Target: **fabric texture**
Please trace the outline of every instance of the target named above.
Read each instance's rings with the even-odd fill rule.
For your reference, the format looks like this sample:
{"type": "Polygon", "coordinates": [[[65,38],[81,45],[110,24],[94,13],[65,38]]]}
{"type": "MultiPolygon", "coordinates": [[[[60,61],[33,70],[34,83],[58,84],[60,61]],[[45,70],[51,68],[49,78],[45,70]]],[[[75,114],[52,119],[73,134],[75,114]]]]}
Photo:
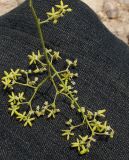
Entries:
{"type": "MultiPolygon", "coordinates": [[[[100,139],[97,143],[94,143],[89,155],[79,156],[76,150],[70,148],[70,144],[62,138],[60,130],[65,128],[65,115],[71,118],[75,118],[78,116],[73,115],[68,108],[67,104],[60,102],[59,103],[62,113],[58,114],[55,120],[47,120],[44,118],[40,118],[34,123],[32,128],[27,127],[25,128],[9,115],[8,111],[7,94],[2,90],[2,86],[0,84],[0,160],[82,160],[86,159],[91,160],[129,160],[129,47],[109,32],[106,28],[99,20],[94,12],[87,6],[78,0],[67,0],[64,2],[69,4],[73,11],[60,20],[56,26],[51,23],[44,25],[45,38],[47,46],[62,53],[63,58],[78,58],[79,65],[77,70],[79,74],[79,77],[77,83],[79,102],[84,106],[94,111],[98,109],[107,108],[107,118],[110,124],[115,129],[115,137],[111,140],[100,139]]],[[[28,6],[28,0],[19,7],[4,16],[0,17],[0,74],[2,77],[4,69],[5,70],[20,68],[27,68],[27,54],[41,48],[37,33],[31,12],[28,6]]],[[[46,17],[45,12],[50,10],[51,6],[57,2],[56,0],[52,1],[44,0],[35,0],[34,2],[38,15],[42,18],[46,17]]],[[[44,101],[44,97],[41,96],[39,102],[44,101]]],[[[42,91],[44,96],[44,88],[42,91]]],[[[47,91],[49,96],[50,95],[49,91],[47,91]]]]}

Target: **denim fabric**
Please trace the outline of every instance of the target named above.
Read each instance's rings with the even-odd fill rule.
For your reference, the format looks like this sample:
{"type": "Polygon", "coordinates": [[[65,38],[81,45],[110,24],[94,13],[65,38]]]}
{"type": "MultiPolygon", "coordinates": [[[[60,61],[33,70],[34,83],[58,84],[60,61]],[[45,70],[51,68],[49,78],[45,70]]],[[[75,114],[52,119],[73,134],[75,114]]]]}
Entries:
{"type": "MultiPolygon", "coordinates": [[[[79,77],[77,81],[77,85],[79,100],[80,104],[94,111],[98,109],[107,108],[107,119],[115,131],[115,135],[114,139],[100,139],[95,143],[93,145],[89,154],[84,156],[79,156],[76,150],[69,148],[70,143],[62,139],[60,130],[65,128],[65,117],[75,118],[74,120],[78,119],[78,116],[74,114],[68,109],[68,105],[63,101],[58,103],[63,113],[58,114],[55,120],[46,120],[46,118],[39,118],[33,125],[31,129],[28,127],[24,128],[15,118],[11,117],[8,112],[7,93],[2,90],[2,86],[0,84],[0,160],[82,160],[86,159],[91,160],[129,160],[129,47],[109,32],[106,28],[99,20],[96,15],[88,6],[77,0],[66,0],[65,3],[68,3],[73,10],[73,12],[69,13],[58,22],[57,26],[50,23],[44,26],[44,31],[47,47],[61,52],[63,58],[78,58],[79,64],[77,70],[79,74],[79,77]]],[[[0,18],[0,75],[2,76],[4,70],[8,70],[11,68],[15,69],[20,67],[26,70],[27,66],[27,54],[41,48],[32,16],[27,1],[21,5],[21,6],[0,18]]],[[[38,14],[41,19],[46,17],[45,12],[50,10],[51,6],[58,2],[55,0],[51,1],[45,0],[35,0],[34,3],[38,14]]],[[[39,99],[39,103],[44,102],[44,94],[51,97],[51,92],[48,90],[46,85],[44,89],[41,90],[42,94],[39,99]]],[[[63,63],[59,65],[62,67],[63,63]]]]}

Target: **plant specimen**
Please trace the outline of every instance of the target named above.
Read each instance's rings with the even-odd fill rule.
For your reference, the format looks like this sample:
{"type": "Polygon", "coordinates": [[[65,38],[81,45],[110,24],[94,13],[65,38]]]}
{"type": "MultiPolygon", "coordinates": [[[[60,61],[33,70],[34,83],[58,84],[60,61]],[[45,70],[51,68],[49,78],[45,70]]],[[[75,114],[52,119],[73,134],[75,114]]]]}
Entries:
{"type": "Polygon", "coordinates": [[[78,101],[77,92],[74,88],[75,84],[74,78],[78,77],[78,73],[71,71],[71,68],[76,68],[78,63],[77,59],[73,60],[67,59],[65,60],[66,68],[62,70],[57,70],[55,66],[56,65],[55,61],[59,61],[62,59],[60,53],[51,49],[46,48],[42,27],[44,25],[47,23],[52,22],[53,24],[57,24],[59,19],[72,10],[69,6],[64,4],[62,0],[61,0],[59,5],[52,7],[51,11],[46,13],[48,18],[45,20],[41,21],[38,17],[34,8],[32,0],[29,0],[29,5],[31,9],[35,22],[42,47],[42,51],[38,50],[29,54],[28,57],[29,65],[34,67],[31,69],[26,70],[24,69],[17,69],[15,70],[11,69],[10,71],[4,71],[4,75],[2,81],[5,90],[9,90],[9,106],[8,110],[10,111],[11,115],[16,117],[20,122],[23,122],[23,125],[32,127],[32,125],[39,117],[43,116],[47,116],[47,118],[55,118],[60,111],[57,104],[57,99],[61,96],[65,96],[69,101],[71,110],[76,110],[82,121],[78,124],[74,124],[72,119],[68,119],[66,122],[67,129],[62,129],[62,136],[66,137],[66,139],[71,141],[71,147],[76,148],[79,154],[82,155],[88,153],[90,150],[92,142],[96,142],[96,136],[108,136],[113,139],[114,131],[110,126],[107,121],[104,120],[106,110],[104,109],[93,112],[80,105],[78,101]],[[48,82],[46,81],[50,81],[54,88],[55,94],[52,102],[44,101],[42,105],[38,105],[34,106],[33,103],[37,94],[43,85],[44,85],[48,82]],[[26,97],[25,92],[16,92],[15,89],[18,86],[26,87],[34,91],[33,92],[30,98],[26,97]],[[84,135],[75,133],[79,128],[85,126],[86,126],[88,132],[84,135]],[[39,76],[42,77],[42,80],[39,80],[39,76]],[[70,140],[73,138],[73,136],[75,141],[70,140]]]}

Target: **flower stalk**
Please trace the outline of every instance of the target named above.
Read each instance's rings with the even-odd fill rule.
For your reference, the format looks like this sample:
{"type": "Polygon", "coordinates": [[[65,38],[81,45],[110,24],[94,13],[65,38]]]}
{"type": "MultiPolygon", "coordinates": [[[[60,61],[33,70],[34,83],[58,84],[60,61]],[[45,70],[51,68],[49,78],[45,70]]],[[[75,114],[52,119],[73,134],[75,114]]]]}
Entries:
{"type": "Polygon", "coordinates": [[[78,62],[76,58],[73,62],[72,60],[66,59],[66,68],[59,71],[56,69],[54,61],[58,61],[62,59],[59,52],[51,50],[46,48],[43,29],[44,25],[49,22],[53,22],[53,24],[57,24],[58,20],[62,17],[67,13],[73,11],[68,5],[64,5],[63,1],[61,0],[59,5],[54,5],[56,6],[52,8],[51,12],[47,12],[48,17],[45,21],[40,21],[34,8],[32,0],[29,0],[29,5],[32,12],[42,48],[42,54],[38,49],[38,53],[33,52],[28,55],[29,63],[30,66],[33,65],[33,68],[28,70],[20,69],[15,70],[11,69],[10,72],[4,71],[4,77],[2,78],[2,82],[6,91],[8,89],[12,92],[9,96],[9,103],[10,107],[7,109],[11,112],[11,116],[15,116],[19,121],[24,123],[24,127],[28,126],[32,127],[33,122],[39,117],[47,115],[47,118],[56,118],[56,115],[61,111],[57,106],[57,100],[61,95],[66,97],[70,101],[70,106],[69,104],[71,110],[76,110],[77,114],[81,117],[81,122],[78,124],[74,124],[72,118],[65,122],[68,129],[62,130],[62,136],[65,136],[67,140],[70,140],[71,138],[76,136],[75,132],[81,128],[86,126],[89,132],[85,135],[78,135],[76,138],[76,142],[71,142],[71,147],[76,149],[80,155],[86,154],[90,151],[91,143],[96,142],[96,136],[108,136],[112,139],[114,135],[114,131],[106,121],[104,121],[106,109],[102,109],[95,112],[91,111],[79,104],[77,94],[77,90],[73,88],[75,84],[74,79],[78,77],[78,73],[74,73],[69,70],[76,67],[78,62]],[[42,106],[34,106],[33,102],[36,96],[40,89],[47,81],[51,82],[55,90],[55,94],[52,102],[45,101],[42,106]],[[20,86],[26,87],[34,91],[28,101],[25,95],[24,92],[15,93],[14,90],[17,85],[20,86]],[[42,75],[42,77],[47,76],[40,81],[38,75],[42,75]],[[23,112],[21,108],[24,106],[28,108],[23,112]],[[32,75],[35,77],[32,80],[32,75]]]}

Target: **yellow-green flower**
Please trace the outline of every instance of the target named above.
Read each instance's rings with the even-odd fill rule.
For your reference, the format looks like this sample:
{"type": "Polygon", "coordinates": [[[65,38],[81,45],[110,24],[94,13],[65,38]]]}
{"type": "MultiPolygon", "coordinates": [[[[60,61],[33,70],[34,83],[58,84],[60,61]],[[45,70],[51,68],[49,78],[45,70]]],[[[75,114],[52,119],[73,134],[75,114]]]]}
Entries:
{"type": "Polygon", "coordinates": [[[73,11],[72,10],[71,8],[68,8],[68,5],[64,5],[63,1],[61,0],[59,5],[54,5],[59,9],[60,9],[62,13],[69,12],[73,11]]]}
{"type": "Polygon", "coordinates": [[[3,81],[2,79],[2,83],[4,84],[4,89],[11,88],[12,88],[11,80],[8,78],[3,77],[4,79],[3,81]]]}
{"type": "Polygon", "coordinates": [[[57,60],[60,59],[61,59],[60,54],[59,52],[54,51],[53,59],[57,60]]]}
{"type": "Polygon", "coordinates": [[[91,127],[92,125],[92,130],[97,132],[101,133],[106,130],[107,126],[106,127],[107,123],[106,120],[103,125],[102,122],[96,120],[96,121],[90,123],[91,127]]]}
{"type": "Polygon", "coordinates": [[[5,86],[4,89],[8,88],[12,89],[13,87],[12,88],[13,84],[13,81],[17,80],[18,77],[22,75],[18,72],[21,70],[17,69],[15,72],[12,68],[10,73],[9,73],[6,71],[4,71],[4,75],[6,76],[2,77],[2,82],[4,85],[5,86]]]}
{"type": "Polygon", "coordinates": [[[59,5],[55,5],[55,7],[59,10],[56,11],[54,7],[52,7],[52,11],[51,12],[47,12],[48,20],[48,21],[52,20],[55,25],[57,23],[59,18],[65,16],[63,15],[67,12],[71,12],[73,10],[67,6],[69,5],[64,5],[63,1],[61,0],[59,5]]]}
{"type": "Polygon", "coordinates": [[[105,117],[105,115],[104,115],[106,111],[105,109],[101,110],[98,110],[97,112],[97,116],[101,117],[105,117]]]}
{"type": "Polygon", "coordinates": [[[11,116],[13,116],[17,111],[17,109],[18,111],[20,107],[16,105],[13,105],[9,108],[8,109],[10,112],[11,110],[11,116]]]}
{"type": "Polygon", "coordinates": [[[50,20],[53,20],[53,22],[55,25],[58,21],[58,17],[59,19],[60,15],[58,11],[57,10],[56,12],[54,7],[52,7],[52,11],[51,12],[47,12],[47,15],[50,20]]]}
{"type": "Polygon", "coordinates": [[[55,118],[56,114],[57,113],[61,111],[58,109],[52,109],[50,110],[49,111],[48,118],[53,117],[51,118],[55,118]]]}
{"type": "Polygon", "coordinates": [[[66,72],[60,75],[63,77],[62,80],[71,80],[73,78],[74,74],[69,71],[66,72]]]}
{"type": "Polygon", "coordinates": [[[37,61],[41,60],[41,59],[43,55],[42,56],[39,50],[38,49],[38,54],[36,56],[35,52],[31,52],[33,53],[30,55],[28,55],[28,57],[30,61],[29,63],[30,65],[34,63],[35,65],[37,62],[37,61]]]}
{"type": "Polygon", "coordinates": [[[28,125],[31,127],[32,127],[32,121],[36,120],[34,119],[36,118],[27,117],[25,120],[24,127],[28,125]]]}
{"type": "Polygon", "coordinates": [[[73,62],[73,66],[76,67],[77,65],[78,60],[76,58],[73,62]]]}
{"type": "Polygon", "coordinates": [[[87,135],[83,137],[79,135],[80,139],[77,138],[77,141],[72,143],[71,142],[71,147],[76,148],[77,148],[77,149],[80,155],[81,154],[82,155],[88,153],[89,152],[89,148],[87,148],[88,136],[87,135]]]}
{"type": "Polygon", "coordinates": [[[20,69],[17,69],[15,72],[12,68],[11,71],[12,79],[17,80],[18,77],[21,76],[20,71],[20,69]]]}
{"type": "Polygon", "coordinates": [[[24,120],[26,117],[26,112],[22,113],[24,114],[20,114],[20,112],[16,118],[19,119],[20,122],[24,120]]]}
{"type": "Polygon", "coordinates": [[[13,93],[15,92],[12,92],[10,96],[9,94],[9,102],[8,100],[9,103],[13,102],[15,105],[18,97],[13,93]]]}
{"type": "Polygon", "coordinates": [[[4,71],[4,75],[6,76],[2,77],[2,80],[9,79],[11,79],[13,76],[11,72],[9,73],[6,71],[4,71]]]}
{"type": "Polygon", "coordinates": [[[77,148],[78,151],[80,151],[81,147],[79,139],[77,137],[77,141],[72,143],[71,146],[71,147],[76,148],[77,148]]]}
{"type": "Polygon", "coordinates": [[[66,136],[68,141],[70,138],[70,136],[74,136],[74,133],[71,132],[71,130],[63,130],[61,131],[65,133],[62,134],[62,136],[66,136]]]}
{"type": "Polygon", "coordinates": [[[15,104],[18,102],[22,102],[25,98],[24,97],[24,92],[18,93],[18,95],[15,95],[13,91],[10,96],[9,94],[9,101],[7,102],[12,103],[12,101],[14,105],[15,104]]]}
{"type": "Polygon", "coordinates": [[[22,93],[18,93],[18,99],[21,103],[24,99],[25,101],[24,93],[25,92],[20,92],[22,93]]]}
{"type": "Polygon", "coordinates": [[[93,113],[91,111],[87,110],[87,115],[88,119],[92,119],[93,117],[93,113]]]}
{"type": "Polygon", "coordinates": [[[76,67],[77,65],[78,60],[76,59],[73,61],[72,61],[68,59],[66,59],[66,63],[68,64],[68,67],[72,66],[76,67]]]}

